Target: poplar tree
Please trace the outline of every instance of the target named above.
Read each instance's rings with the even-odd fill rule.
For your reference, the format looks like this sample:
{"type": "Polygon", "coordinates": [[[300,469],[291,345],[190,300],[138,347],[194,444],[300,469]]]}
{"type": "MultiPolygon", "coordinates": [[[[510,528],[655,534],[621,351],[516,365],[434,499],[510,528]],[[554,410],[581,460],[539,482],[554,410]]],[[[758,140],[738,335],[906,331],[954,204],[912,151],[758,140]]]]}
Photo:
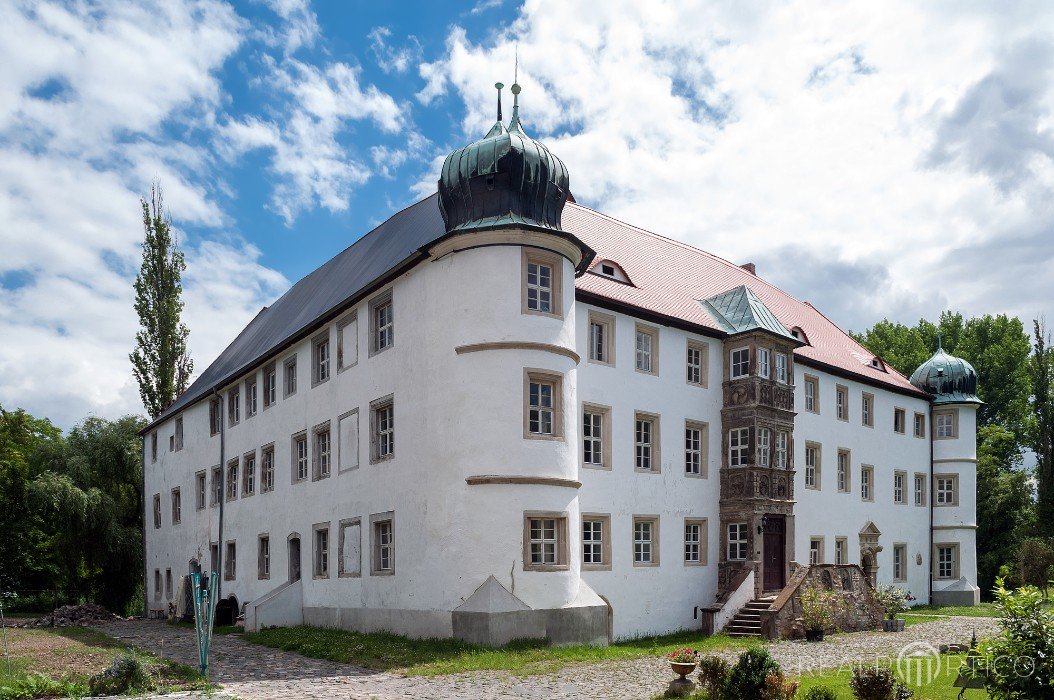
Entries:
{"type": "Polygon", "coordinates": [[[1054,535],[1054,443],[1054,396],[1051,389],[1054,376],[1054,349],[1048,347],[1040,321],[1036,320],[1034,324],[1034,350],[1032,366],[1033,382],[1034,436],[1032,447],[1037,459],[1036,474],[1038,498],[1037,506],[1037,520],[1040,530],[1048,536],[1054,535]]]}
{"type": "Polygon", "coordinates": [[[187,349],[188,328],[180,321],[183,308],[181,275],[185,268],[185,261],[172,232],[170,219],[164,208],[162,192],[159,182],[155,182],[151,188],[150,199],[141,199],[145,237],[143,244],[142,265],[134,283],[135,295],[134,307],[140,322],[140,329],[136,335],[136,349],[129,355],[144,406],[152,419],[158,417],[187,387],[194,366],[187,349]]]}

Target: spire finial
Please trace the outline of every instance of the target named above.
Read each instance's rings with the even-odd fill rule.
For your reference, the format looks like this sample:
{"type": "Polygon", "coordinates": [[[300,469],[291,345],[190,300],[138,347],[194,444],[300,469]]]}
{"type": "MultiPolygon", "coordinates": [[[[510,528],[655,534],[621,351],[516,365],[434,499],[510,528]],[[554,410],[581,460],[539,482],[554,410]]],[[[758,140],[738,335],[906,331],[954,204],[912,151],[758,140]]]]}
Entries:
{"type": "Polygon", "coordinates": [[[501,91],[505,85],[502,82],[495,83],[495,87],[498,93],[497,100],[497,121],[500,122],[502,121],[502,106],[501,91]]]}
{"type": "Polygon", "coordinates": [[[938,345],[938,351],[942,351],[943,350],[942,343],[942,337],[940,332],[938,331],[937,335],[938,345]]]}

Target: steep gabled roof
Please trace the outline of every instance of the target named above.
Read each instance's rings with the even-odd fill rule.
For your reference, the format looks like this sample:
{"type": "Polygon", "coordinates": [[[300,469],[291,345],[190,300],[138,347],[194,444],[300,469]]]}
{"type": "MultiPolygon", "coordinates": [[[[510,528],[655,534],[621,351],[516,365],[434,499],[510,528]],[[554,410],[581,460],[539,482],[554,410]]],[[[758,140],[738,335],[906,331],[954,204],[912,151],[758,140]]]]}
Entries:
{"type": "Polygon", "coordinates": [[[765,330],[795,340],[794,336],[787,330],[764,304],[746,285],[741,285],[700,302],[710,313],[724,331],[730,335],[734,335],[757,330],[765,330]]]}

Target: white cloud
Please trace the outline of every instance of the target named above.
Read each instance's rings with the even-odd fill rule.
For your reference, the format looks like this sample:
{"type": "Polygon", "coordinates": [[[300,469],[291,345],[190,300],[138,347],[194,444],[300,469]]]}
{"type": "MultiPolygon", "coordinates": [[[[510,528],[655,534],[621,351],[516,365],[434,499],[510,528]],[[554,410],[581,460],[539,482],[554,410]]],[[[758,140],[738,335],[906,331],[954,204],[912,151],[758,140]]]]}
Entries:
{"type": "MultiPolygon", "coordinates": [[[[1038,4],[1001,7],[852,2],[836,6],[805,0],[745,10],[734,4],[608,2],[603,4],[528,0],[514,24],[476,44],[457,26],[450,32],[443,58],[418,67],[425,84],[417,99],[426,105],[451,92],[466,104],[462,139],[479,138],[493,118],[493,80],[509,83],[514,47],[518,42],[523,120],[569,165],[572,190],[578,198],[613,215],[737,261],[765,260],[759,271],[822,308],[836,309],[835,320],[858,329],[887,314],[908,320],[922,313],[932,316],[946,305],[973,313],[1004,310],[1027,315],[1054,297],[1054,279],[1042,275],[1026,289],[1016,283],[1020,271],[1035,262],[1054,264],[1054,251],[1036,246],[1037,229],[1049,237],[1054,221],[1046,194],[1054,184],[1054,88],[1050,69],[1054,7],[1038,4]],[[828,271],[835,265],[863,272],[860,294],[847,295],[828,271]],[[816,280],[801,278],[776,252],[788,246],[822,275],[816,280]],[[994,267],[979,253],[1003,240],[1017,242],[994,267]],[[979,271],[962,267],[972,253],[979,271]]],[[[431,171],[419,187],[435,180],[431,171]]]]}
{"type": "Polygon", "coordinates": [[[266,43],[282,46],[286,54],[290,54],[302,47],[312,47],[321,33],[316,15],[310,8],[310,3],[306,0],[265,0],[266,4],[282,19],[282,27],[278,29],[267,26],[259,30],[266,43]]]}
{"type": "Polygon", "coordinates": [[[390,28],[381,26],[372,29],[367,36],[370,41],[370,47],[378,66],[386,73],[404,74],[421,57],[422,49],[420,42],[415,36],[411,35],[406,38],[406,44],[400,47],[393,46],[390,42],[391,32],[390,28]]]}

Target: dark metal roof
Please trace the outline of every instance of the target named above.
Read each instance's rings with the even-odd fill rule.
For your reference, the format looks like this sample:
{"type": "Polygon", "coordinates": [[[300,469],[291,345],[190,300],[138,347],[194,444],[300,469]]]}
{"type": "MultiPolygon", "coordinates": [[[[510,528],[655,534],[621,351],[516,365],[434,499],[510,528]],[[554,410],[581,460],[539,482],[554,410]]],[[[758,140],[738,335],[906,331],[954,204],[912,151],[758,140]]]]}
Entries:
{"type": "Polygon", "coordinates": [[[320,267],[295,284],[270,306],[263,309],[219,356],[177,400],[146,428],[144,432],[210,394],[212,390],[233,381],[256,365],[262,364],[330,318],[339,314],[425,256],[421,249],[446,234],[434,194],[397,213],[320,267]]]}
{"type": "Polygon", "coordinates": [[[793,340],[797,340],[784,326],[749,287],[741,285],[700,302],[707,310],[724,331],[732,335],[762,329],[793,340]]]}
{"type": "Polygon", "coordinates": [[[910,380],[916,387],[932,395],[934,404],[967,403],[984,403],[977,397],[977,373],[973,366],[966,360],[947,354],[940,345],[937,351],[911,375],[910,380]]]}

